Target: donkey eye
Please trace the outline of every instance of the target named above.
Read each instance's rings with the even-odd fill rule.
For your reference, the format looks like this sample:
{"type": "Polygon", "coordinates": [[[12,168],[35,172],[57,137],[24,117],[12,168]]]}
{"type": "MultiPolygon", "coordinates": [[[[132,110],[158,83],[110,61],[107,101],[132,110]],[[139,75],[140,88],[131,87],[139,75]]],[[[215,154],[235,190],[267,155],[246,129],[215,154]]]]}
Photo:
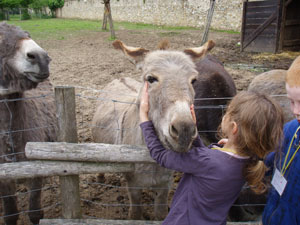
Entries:
{"type": "Polygon", "coordinates": [[[191,84],[193,84],[198,80],[196,79],[192,79],[191,82],[191,84]]]}
{"type": "Polygon", "coordinates": [[[148,82],[151,83],[159,81],[158,80],[158,79],[152,76],[148,76],[147,79],[148,82]]]}

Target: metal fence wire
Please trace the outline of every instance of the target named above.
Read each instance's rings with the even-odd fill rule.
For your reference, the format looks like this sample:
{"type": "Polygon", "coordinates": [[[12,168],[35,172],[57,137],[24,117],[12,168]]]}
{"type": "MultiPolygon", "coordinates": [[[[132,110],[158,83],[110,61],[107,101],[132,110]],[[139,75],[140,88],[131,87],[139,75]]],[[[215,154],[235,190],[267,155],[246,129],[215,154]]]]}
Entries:
{"type": "MultiPolygon", "coordinates": [[[[102,174],[80,175],[81,205],[84,218],[121,219],[127,219],[128,211],[130,204],[127,194],[127,189],[126,182],[122,174],[115,174],[110,173],[106,174],[102,174]]],[[[110,101],[116,104],[136,104],[133,102],[120,101],[113,99],[98,98],[98,94],[105,91],[78,86],[76,89],[76,113],[79,142],[92,142],[91,131],[91,122],[96,106],[99,101],[110,101]]],[[[42,208],[37,210],[44,210],[44,218],[59,218],[61,210],[60,194],[58,177],[49,177],[44,179],[42,191],[42,208]]],[[[33,212],[28,210],[29,195],[36,190],[28,191],[25,181],[17,180],[17,192],[13,196],[18,198],[18,203],[19,213],[22,224],[26,224],[26,214],[33,212]]],[[[136,206],[147,208],[145,217],[149,219],[153,216],[155,188],[140,186],[128,187],[130,189],[143,189],[144,191],[142,203],[136,206]]],[[[29,132],[31,131],[46,128],[44,127],[33,127],[26,129],[6,130],[0,132],[0,138],[6,137],[10,137],[15,133],[29,132]]],[[[181,175],[180,173],[174,173],[174,184],[170,190],[167,204],[169,205],[181,175]]],[[[203,105],[198,108],[202,108],[225,111],[226,105],[203,105]]],[[[0,155],[0,158],[8,159],[19,154],[24,154],[24,152],[12,153],[0,155]]],[[[195,101],[222,100],[227,100],[231,98],[203,98],[199,99],[195,99],[195,101]]],[[[20,99],[0,100],[0,104],[7,104],[8,101],[23,101],[30,100],[25,98],[18,98],[20,99]]],[[[4,210],[0,203],[0,224],[4,224],[3,218],[11,215],[4,216],[4,210]]],[[[236,206],[244,207],[247,206],[264,206],[264,204],[236,204],[236,206]]],[[[54,95],[40,95],[32,98],[54,98],[54,95]]],[[[145,177],[149,173],[155,173],[155,171],[140,171],[140,173],[145,173],[145,177]]],[[[0,196],[1,201],[12,195],[0,196]]],[[[199,131],[200,133],[205,132],[218,132],[215,130],[209,131],[199,131]]],[[[137,129],[137,127],[127,127],[126,129],[137,129]]],[[[10,145],[14,145],[12,137],[10,145]]],[[[116,118],[113,122],[118,122],[116,118]]],[[[7,108],[8,112],[11,109],[7,108]]],[[[278,95],[281,97],[285,95],[278,95]]],[[[5,182],[3,179],[1,182],[5,182]]]]}

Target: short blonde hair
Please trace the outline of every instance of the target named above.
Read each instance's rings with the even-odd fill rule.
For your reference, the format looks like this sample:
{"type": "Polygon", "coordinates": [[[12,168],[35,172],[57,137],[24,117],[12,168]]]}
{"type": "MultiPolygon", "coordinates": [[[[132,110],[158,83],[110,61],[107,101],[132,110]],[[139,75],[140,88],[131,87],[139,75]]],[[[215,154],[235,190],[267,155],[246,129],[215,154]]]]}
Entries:
{"type": "Polygon", "coordinates": [[[290,67],[287,71],[286,78],[285,80],[287,84],[291,87],[300,87],[300,56],[298,56],[293,62],[290,67]]]}

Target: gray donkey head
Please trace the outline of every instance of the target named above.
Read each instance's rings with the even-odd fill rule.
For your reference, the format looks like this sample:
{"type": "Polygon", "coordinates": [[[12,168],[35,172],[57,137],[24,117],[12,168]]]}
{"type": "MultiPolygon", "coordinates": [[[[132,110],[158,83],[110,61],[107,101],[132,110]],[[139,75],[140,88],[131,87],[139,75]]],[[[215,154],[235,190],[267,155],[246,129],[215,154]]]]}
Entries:
{"type": "Polygon", "coordinates": [[[176,51],[164,50],[166,45],[161,45],[160,50],[151,51],[141,48],[130,47],[119,41],[115,41],[113,44],[115,48],[123,51],[125,55],[129,56],[131,60],[142,72],[142,82],[149,82],[149,117],[153,123],[160,140],[164,146],[177,152],[185,152],[189,150],[193,141],[197,135],[197,129],[191,115],[190,108],[194,101],[195,91],[194,93],[193,84],[197,78],[198,73],[196,69],[194,61],[205,56],[209,50],[214,47],[214,41],[209,41],[199,48],[190,48],[183,51],[176,51]]]}

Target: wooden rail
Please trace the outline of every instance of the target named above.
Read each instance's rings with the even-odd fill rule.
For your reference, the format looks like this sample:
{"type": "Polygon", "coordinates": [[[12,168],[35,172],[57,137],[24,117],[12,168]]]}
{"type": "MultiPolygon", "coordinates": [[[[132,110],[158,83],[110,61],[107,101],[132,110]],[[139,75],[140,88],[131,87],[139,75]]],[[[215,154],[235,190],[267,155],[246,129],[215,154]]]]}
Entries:
{"type": "Polygon", "coordinates": [[[117,145],[97,143],[88,143],[80,144],[61,142],[27,142],[25,149],[26,158],[33,160],[30,161],[0,164],[0,179],[18,179],[38,177],[76,175],[83,174],[116,172],[134,172],[134,163],[155,163],[155,161],[150,157],[148,149],[145,147],[126,145],[117,145]]]}
{"type": "MultiPolygon", "coordinates": [[[[40,225],[62,225],[60,224],[69,225],[119,225],[159,225],[163,222],[161,221],[149,221],[129,220],[109,220],[91,219],[73,220],[53,219],[44,219],[40,221],[40,225]]],[[[227,225],[261,225],[261,223],[259,222],[227,222],[227,225]]]]}
{"type": "Polygon", "coordinates": [[[123,163],[156,163],[150,156],[149,151],[146,147],[141,146],[125,145],[116,145],[100,143],[83,143],[79,144],[62,142],[28,142],[25,148],[25,154],[28,159],[49,160],[75,161],[94,162],[100,162],[123,163]]]}
{"type": "Polygon", "coordinates": [[[0,180],[15,179],[20,179],[38,177],[59,176],[76,175],[83,174],[102,173],[106,173],[113,172],[111,173],[124,172],[134,172],[134,165],[126,163],[93,163],[79,162],[57,161],[40,161],[31,161],[11,163],[0,164],[0,180]]]}

